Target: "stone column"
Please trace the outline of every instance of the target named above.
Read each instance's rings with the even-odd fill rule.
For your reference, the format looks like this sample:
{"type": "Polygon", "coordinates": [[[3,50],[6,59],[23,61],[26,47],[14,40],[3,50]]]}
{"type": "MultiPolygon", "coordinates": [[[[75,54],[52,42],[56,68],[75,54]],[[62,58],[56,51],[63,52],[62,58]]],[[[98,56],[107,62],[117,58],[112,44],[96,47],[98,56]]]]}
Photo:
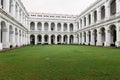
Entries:
{"type": "Polygon", "coordinates": [[[70,35],[67,35],[68,39],[67,37],[67,44],[70,44],[70,35]]]}
{"type": "Polygon", "coordinates": [[[88,45],[89,41],[89,35],[87,30],[86,32],[86,45],[88,45]]]}
{"type": "Polygon", "coordinates": [[[79,34],[80,40],[80,44],[82,44],[82,37],[81,33],[79,34]]]}
{"type": "Polygon", "coordinates": [[[91,25],[95,24],[94,23],[94,14],[95,13],[91,12],[91,25]]]}
{"type": "Polygon", "coordinates": [[[23,44],[23,34],[24,34],[22,30],[21,31],[21,43],[20,41],[22,47],[23,44]]]}
{"type": "Polygon", "coordinates": [[[20,46],[20,33],[18,28],[18,30],[17,41],[17,46],[20,46]]]}
{"type": "MultiPolygon", "coordinates": [[[[1,24],[0,25],[0,44],[1,42],[1,33],[2,29],[1,31],[2,27],[1,24]]],[[[0,19],[0,23],[1,23],[1,17],[0,19]]]]}
{"type": "Polygon", "coordinates": [[[116,0],[116,11],[118,17],[120,14],[120,0],[116,0]]]}
{"type": "Polygon", "coordinates": [[[19,30],[19,46],[21,46],[21,32],[19,30]]]}
{"type": "Polygon", "coordinates": [[[44,35],[42,35],[42,44],[44,44],[44,35]]]}
{"type": "Polygon", "coordinates": [[[67,32],[70,32],[70,23],[67,23],[67,30],[68,28],[67,32]]]}
{"type": "Polygon", "coordinates": [[[12,43],[11,43],[13,46],[14,48],[16,44],[15,39],[15,27],[13,26],[12,36],[11,40],[12,38],[12,43]]]}
{"type": "Polygon", "coordinates": [[[63,29],[63,23],[61,23],[61,32],[65,31],[63,29]]]}
{"type": "Polygon", "coordinates": [[[82,30],[85,26],[84,25],[84,18],[82,18],[82,30]]]}
{"type": "Polygon", "coordinates": [[[37,31],[37,22],[35,22],[35,31],[37,31]]]}
{"type": "Polygon", "coordinates": [[[97,46],[102,46],[102,38],[100,28],[98,28],[97,31],[97,46]]]}
{"type": "Polygon", "coordinates": [[[87,15],[86,18],[86,27],[88,27],[89,23],[89,15],[87,15]]]}
{"type": "Polygon", "coordinates": [[[35,45],[37,45],[37,35],[35,33],[35,45]]]}
{"type": "Polygon", "coordinates": [[[7,21],[6,26],[5,34],[7,35],[3,37],[7,37],[5,38],[6,40],[4,44],[4,48],[10,48],[9,37],[9,23],[7,21]]]}
{"type": "Polygon", "coordinates": [[[110,31],[109,26],[108,24],[105,28],[105,35],[106,39],[105,42],[105,46],[110,46],[110,40],[111,42],[110,35],[110,31]]]}
{"type": "Polygon", "coordinates": [[[78,44],[80,44],[80,34],[78,32],[77,36],[78,40],[78,44]]]}
{"type": "Polygon", "coordinates": [[[78,40],[77,35],[74,34],[73,37],[73,43],[71,44],[78,44],[78,40]]]}
{"type": "MultiPolygon", "coordinates": [[[[1,41],[1,30],[2,32],[1,28],[1,24],[0,27],[0,52],[3,48],[1,41]]],[[[1,23],[1,18],[0,21],[1,23]]]]}
{"type": "Polygon", "coordinates": [[[57,23],[55,23],[55,32],[57,32],[57,27],[58,29],[57,24],[57,23]]]}
{"type": "Polygon", "coordinates": [[[14,18],[16,14],[15,11],[15,6],[16,8],[15,4],[16,6],[16,2],[13,0],[13,9],[12,14],[14,18]]]}
{"type": "Polygon", "coordinates": [[[82,32],[82,44],[84,44],[84,32],[82,32]]]}
{"type": "Polygon", "coordinates": [[[44,32],[44,22],[42,22],[42,32],[44,32]]]}
{"type": "Polygon", "coordinates": [[[91,30],[91,40],[90,45],[95,45],[95,43],[94,40],[95,42],[94,37],[94,32],[95,31],[91,30]]]}
{"type": "Polygon", "coordinates": [[[48,44],[51,44],[51,35],[49,35],[48,38],[48,44]]]}
{"type": "Polygon", "coordinates": [[[2,8],[1,1],[1,0],[0,1],[0,8],[2,8]]]}
{"type": "Polygon", "coordinates": [[[99,23],[101,19],[101,11],[100,6],[97,10],[97,22],[99,23]]]}
{"type": "Polygon", "coordinates": [[[5,6],[5,11],[8,12],[9,12],[9,10],[10,0],[5,0],[5,4],[4,2],[5,6]]]}
{"type": "Polygon", "coordinates": [[[105,4],[105,10],[106,10],[105,15],[106,19],[105,17],[106,20],[109,19],[110,15],[110,5],[108,0],[105,4]]]}
{"type": "Polygon", "coordinates": [[[55,44],[57,44],[57,35],[55,35],[55,44]]]}
{"type": "Polygon", "coordinates": [[[17,19],[20,20],[19,17],[19,13],[20,15],[19,9],[20,9],[18,5],[17,9],[18,7],[17,12],[17,19]]]}
{"type": "Polygon", "coordinates": [[[61,35],[61,44],[63,44],[63,35],[61,35]]]}
{"type": "Polygon", "coordinates": [[[117,39],[115,43],[116,47],[120,47],[120,22],[118,23],[117,21],[116,26],[116,31],[117,39]]]}
{"type": "Polygon", "coordinates": [[[48,31],[51,31],[51,22],[49,22],[48,25],[48,31]]]}

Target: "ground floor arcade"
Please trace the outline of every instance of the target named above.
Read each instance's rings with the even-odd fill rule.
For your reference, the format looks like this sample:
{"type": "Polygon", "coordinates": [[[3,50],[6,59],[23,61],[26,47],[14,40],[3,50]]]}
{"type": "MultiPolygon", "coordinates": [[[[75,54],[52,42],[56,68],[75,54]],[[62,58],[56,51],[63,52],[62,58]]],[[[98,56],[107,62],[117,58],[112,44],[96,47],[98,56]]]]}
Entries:
{"type": "Polygon", "coordinates": [[[28,44],[28,43],[27,39],[28,41],[27,37],[28,38],[27,34],[27,30],[20,28],[21,27],[14,24],[3,19],[0,19],[0,50],[4,49],[5,48],[9,48],[21,46],[28,44]]]}
{"type": "Polygon", "coordinates": [[[113,24],[101,27],[90,29],[88,29],[84,31],[79,32],[78,34],[79,38],[78,37],[79,44],[89,45],[104,46],[113,46],[120,47],[120,30],[119,23],[114,23],[116,24],[113,24]]]}
{"type": "Polygon", "coordinates": [[[38,35],[31,34],[30,37],[30,43],[33,44],[75,44],[75,39],[76,41],[75,36],[76,35],[53,35],[55,34],[51,35],[46,35],[48,34],[42,35],[38,34],[38,35]]]}

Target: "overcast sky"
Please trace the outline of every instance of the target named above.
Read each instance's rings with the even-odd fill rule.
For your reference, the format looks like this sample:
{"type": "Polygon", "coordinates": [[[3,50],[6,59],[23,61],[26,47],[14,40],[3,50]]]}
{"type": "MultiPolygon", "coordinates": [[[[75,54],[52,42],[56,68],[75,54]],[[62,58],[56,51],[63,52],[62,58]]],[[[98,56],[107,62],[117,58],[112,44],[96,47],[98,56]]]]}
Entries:
{"type": "Polygon", "coordinates": [[[46,13],[50,13],[65,14],[71,14],[78,15],[79,14],[93,3],[97,0],[21,0],[26,8],[28,12],[35,12],[46,13]]]}

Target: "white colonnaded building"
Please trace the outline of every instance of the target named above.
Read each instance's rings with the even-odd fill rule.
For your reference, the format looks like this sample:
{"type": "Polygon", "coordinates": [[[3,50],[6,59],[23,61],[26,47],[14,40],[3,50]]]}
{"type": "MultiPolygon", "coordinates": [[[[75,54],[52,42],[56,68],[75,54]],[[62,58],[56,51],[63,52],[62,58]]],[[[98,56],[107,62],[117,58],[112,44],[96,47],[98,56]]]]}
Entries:
{"type": "Polygon", "coordinates": [[[18,47],[30,44],[36,44],[34,45],[41,44],[71,44],[86,45],[105,46],[111,46],[120,47],[120,0],[98,0],[93,4],[90,6],[85,10],[78,15],[57,14],[42,13],[30,12],[29,14],[25,8],[21,0],[0,0],[0,50],[18,47]]]}

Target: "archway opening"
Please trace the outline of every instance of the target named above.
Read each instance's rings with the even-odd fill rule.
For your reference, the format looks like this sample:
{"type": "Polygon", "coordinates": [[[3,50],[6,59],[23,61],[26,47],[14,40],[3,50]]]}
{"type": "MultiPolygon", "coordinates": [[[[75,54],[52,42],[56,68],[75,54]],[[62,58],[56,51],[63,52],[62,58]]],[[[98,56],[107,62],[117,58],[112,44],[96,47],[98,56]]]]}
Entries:
{"type": "Polygon", "coordinates": [[[35,30],[35,24],[36,23],[32,22],[30,24],[30,30],[35,30]]]}
{"type": "Polygon", "coordinates": [[[73,44],[74,38],[74,36],[72,35],[70,35],[70,44],[73,44]]]}
{"type": "Polygon", "coordinates": [[[117,39],[116,28],[116,26],[115,25],[111,25],[110,28],[110,36],[111,42],[111,46],[115,46],[115,43],[117,39]]]}
{"type": "Polygon", "coordinates": [[[52,35],[51,38],[51,44],[55,44],[55,35],[52,35]]]}
{"type": "Polygon", "coordinates": [[[61,35],[59,35],[58,34],[57,39],[58,44],[61,44],[61,35]]]}
{"type": "Polygon", "coordinates": [[[59,22],[57,25],[57,31],[61,31],[61,24],[59,22]]]}
{"type": "Polygon", "coordinates": [[[101,9],[101,19],[104,19],[105,17],[105,6],[102,6],[101,9]]]}
{"type": "Polygon", "coordinates": [[[45,42],[44,40],[45,44],[48,44],[48,41],[49,37],[50,36],[46,35],[44,37],[45,42]]]}
{"type": "Polygon", "coordinates": [[[7,29],[6,24],[3,20],[1,23],[1,43],[4,43],[2,44],[6,43],[7,37],[7,29]]]}
{"type": "Polygon", "coordinates": [[[112,0],[110,4],[110,12],[111,16],[115,15],[116,13],[116,0],[112,0]]]}
{"type": "Polygon", "coordinates": [[[91,39],[91,31],[88,32],[89,41],[88,45],[90,45],[91,39]]]}
{"type": "Polygon", "coordinates": [[[42,42],[42,37],[43,36],[39,35],[37,37],[37,44],[41,44],[42,42]]]}
{"type": "Polygon", "coordinates": [[[67,24],[65,22],[64,27],[64,31],[67,31],[67,24]]]}
{"type": "Polygon", "coordinates": [[[105,28],[101,28],[101,36],[102,46],[106,45],[105,44],[105,28]]]}
{"type": "Polygon", "coordinates": [[[47,22],[44,24],[44,30],[47,31],[48,31],[48,26],[49,26],[47,22]]]}
{"type": "Polygon", "coordinates": [[[95,28],[94,33],[94,42],[96,46],[97,40],[97,30],[95,28]]]}
{"type": "Polygon", "coordinates": [[[51,31],[55,31],[55,24],[53,23],[51,23],[51,31]]]}
{"type": "Polygon", "coordinates": [[[42,28],[42,23],[40,21],[37,25],[37,30],[40,30],[41,32],[42,28]]]}
{"type": "Polygon", "coordinates": [[[64,35],[63,40],[65,45],[66,43],[67,45],[67,39],[68,39],[67,35],[64,35]]]}
{"type": "Polygon", "coordinates": [[[30,37],[30,43],[31,45],[35,45],[35,36],[32,34],[30,37]]]}
{"type": "Polygon", "coordinates": [[[9,41],[12,46],[13,40],[13,38],[16,39],[12,36],[14,35],[13,32],[14,34],[13,28],[10,24],[9,31],[9,41]]]}

